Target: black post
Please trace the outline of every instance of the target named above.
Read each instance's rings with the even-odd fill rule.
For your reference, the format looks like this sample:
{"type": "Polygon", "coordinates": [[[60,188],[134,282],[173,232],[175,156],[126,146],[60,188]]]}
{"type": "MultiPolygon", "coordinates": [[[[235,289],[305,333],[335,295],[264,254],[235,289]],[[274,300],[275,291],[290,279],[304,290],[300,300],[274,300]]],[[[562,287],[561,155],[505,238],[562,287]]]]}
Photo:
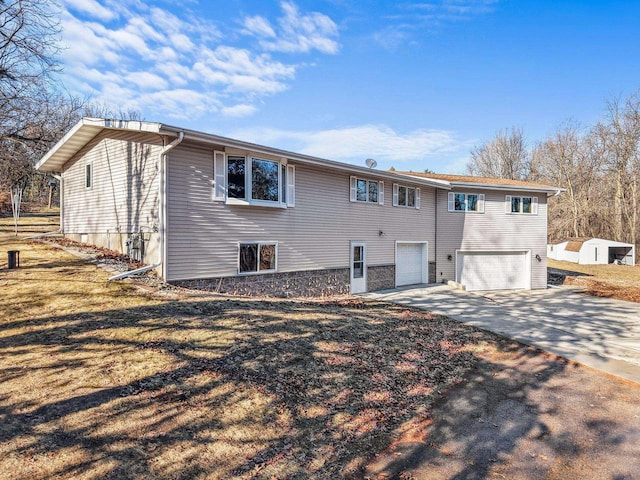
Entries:
{"type": "Polygon", "coordinates": [[[20,251],[16,250],[11,250],[7,252],[8,254],[8,268],[10,269],[14,269],[19,268],[20,264],[20,251]]]}

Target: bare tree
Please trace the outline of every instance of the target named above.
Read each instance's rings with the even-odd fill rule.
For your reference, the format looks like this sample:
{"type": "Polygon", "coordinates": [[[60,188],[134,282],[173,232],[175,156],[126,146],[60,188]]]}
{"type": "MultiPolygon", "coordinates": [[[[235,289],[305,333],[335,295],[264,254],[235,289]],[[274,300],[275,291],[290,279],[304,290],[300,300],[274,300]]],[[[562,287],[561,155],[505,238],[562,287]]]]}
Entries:
{"type": "Polygon", "coordinates": [[[624,101],[617,99],[608,102],[605,118],[595,126],[594,131],[601,143],[607,173],[610,180],[613,184],[612,189],[614,201],[614,209],[612,219],[614,239],[621,241],[627,241],[636,244],[638,236],[638,221],[640,166],[640,99],[637,93],[630,96],[624,101]]]}
{"type": "Polygon", "coordinates": [[[561,240],[567,237],[578,237],[589,234],[600,226],[599,195],[598,185],[602,162],[601,154],[589,135],[584,135],[581,127],[576,122],[568,122],[543,142],[536,146],[532,154],[530,180],[564,187],[566,191],[563,195],[549,202],[549,235],[552,240],[561,240]]]}
{"type": "Polygon", "coordinates": [[[523,179],[529,175],[530,169],[529,153],[522,129],[513,127],[508,131],[503,129],[497,132],[494,139],[473,148],[470,153],[471,159],[467,166],[468,172],[473,175],[496,178],[523,179]]]}
{"type": "Polygon", "coordinates": [[[24,134],[24,122],[40,105],[30,100],[39,98],[48,88],[52,74],[59,69],[56,59],[59,29],[55,13],[56,6],[52,0],[1,0],[0,5],[0,134],[4,138],[21,138],[24,134]]]}

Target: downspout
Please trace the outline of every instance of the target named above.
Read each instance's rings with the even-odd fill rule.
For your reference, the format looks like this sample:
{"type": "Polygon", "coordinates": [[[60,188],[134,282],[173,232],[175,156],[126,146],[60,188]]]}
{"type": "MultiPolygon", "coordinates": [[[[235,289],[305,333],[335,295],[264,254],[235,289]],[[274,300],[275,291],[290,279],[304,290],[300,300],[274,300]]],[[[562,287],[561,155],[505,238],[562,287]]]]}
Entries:
{"type": "Polygon", "coordinates": [[[434,191],[435,218],[434,246],[435,272],[435,279],[434,283],[438,283],[438,259],[437,255],[438,237],[438,214],[439,216],[438,207],[438,188],[435,188],[434,191]]]}
{"type": "MultiPolygon", "coordinates": [[[[108,281],[119,280],[136,274],[145,272],[156,268],[164,264],[166,268],[166,193],[166,167],[167,153],[183,141],[184,137],[184,132],[179,132],[178,137],[169,144],[164,146],[160,152],[159,156],[160,168],[160,176],[158,184],[158,200],[159,204],[158,221],[158,233],[159,237],[158,254],[158,259],[157,263],[137,269],[112,276],[108,278],[108,281]]],[[[166,279],[166,269],[162,275],[166,279]]]]}

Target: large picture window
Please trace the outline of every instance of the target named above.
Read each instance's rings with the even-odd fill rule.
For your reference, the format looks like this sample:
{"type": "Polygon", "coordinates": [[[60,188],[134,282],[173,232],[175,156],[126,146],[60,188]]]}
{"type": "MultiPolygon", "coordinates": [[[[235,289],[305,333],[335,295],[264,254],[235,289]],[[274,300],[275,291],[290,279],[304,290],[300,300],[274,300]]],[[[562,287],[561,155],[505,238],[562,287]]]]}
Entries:
{"type": "Polygon", "coordinates": [[[448,195],[448,211],[453,212],[467,212],[484,213],[484,206],[485,198],[484,194],[469,193],[449,192],[448,195]]]}
{"type": "Polygon", "coordinates": [[[295,167],[279,161],[249,156],[235,155],[227,155],[223,152],[214,152],[214,175],[213,194],[214,200],[240,204],[254,204],[267,206],[288,207],[294,207],[295,195],[294,181],[295,177],[295,167]]]}
{"type": "Polygon", "coordinates": [[[239,273],[263,273],[276,271],[277,242],[256,242],[254,243],[241,243],[239,246],[239,256],[238,269],[239,273]]]}

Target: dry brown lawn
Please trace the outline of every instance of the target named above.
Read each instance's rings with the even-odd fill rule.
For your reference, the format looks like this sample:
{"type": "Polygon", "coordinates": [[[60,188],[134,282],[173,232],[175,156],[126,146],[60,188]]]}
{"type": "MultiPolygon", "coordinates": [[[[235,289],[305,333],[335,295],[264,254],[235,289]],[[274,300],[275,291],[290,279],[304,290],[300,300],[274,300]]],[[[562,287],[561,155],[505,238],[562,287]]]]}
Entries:
{"type": "Polygon", "coordinates": [[[610,265],[581,265],[570,262],[547,259],[547,264],[549,268],[570,272],[564,283],[584,287],[586,294],[596,296],[613,298],[635,302],[640,302],[640,266],[610,265]]]}
{"type": "MultiPolygon", "coordinates": [[[[0,219],[0,253],[13,248],[21,250],[21,268],[12,271],[0,266],[0,478],[23,479],[66,478],[359,478],[367,461],[390,445],[395,437],[427,418],[434,400],[462,379],[477,362],[479,352],[495,350],[494,337],[441,317],[398,307],[345,298],[336,300],[290,301],[144,291],[130,283],[106,283],[108,273],[53,246],[17,238],[11,234],[11,218],[0,219]]],[[[54,229],[56,217],[23,217],[20,235],[54,229]]]]}

